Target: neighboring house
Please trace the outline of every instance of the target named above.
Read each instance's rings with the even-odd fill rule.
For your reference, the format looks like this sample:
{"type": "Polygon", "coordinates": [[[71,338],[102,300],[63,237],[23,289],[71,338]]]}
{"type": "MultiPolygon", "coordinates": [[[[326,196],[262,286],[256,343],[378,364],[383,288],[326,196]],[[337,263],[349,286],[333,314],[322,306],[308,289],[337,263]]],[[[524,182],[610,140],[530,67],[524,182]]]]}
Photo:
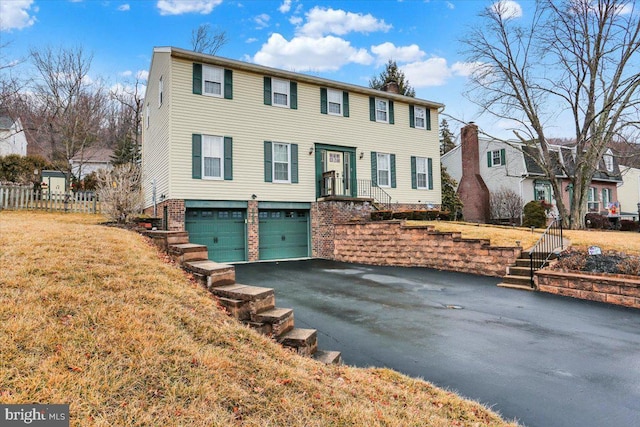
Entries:
{"type": "Polygon", "coordinates": [[[112,149],[91,147],[83,150],[75,156],[69,161],[72,173],[78,180],[82,180],[86,176],[100,169],[112,169],[111,158],[114,153],[112,149]]]}
{"type": "Polygon", "coordinates": [[[621,212],[622,217],[630,219],[638,219],[638,203],[640,203],[640,169],[626,166],[620,166],[621,173],[623,182],[619,185],[617,189],[621,212]]]}
{"type": "Polygon", "coordinates": [[[0,114],[0,156],[4,156],[14,154],[25,156],[27,155],[27,140],[20,118],[13,119],[9,116],[5,114],[0,114]]]}
{"type": "MultiPolygon", "coordinates": [[[[533,159],[533,151],[539,148],[524,145],[517,141],[501,141],[485,138],[479,138],[477,126],[471,123],[463,128],[461,134],[461,144],[442,156],[442,164],[453,178],[459,182],[458,192],[464,204],[463,215],[465,219],[470,221],[487,222],[491,219],[489,213],[489,195],[507,188],[522,197],[524,204],[533,200],[542,200],[554,205],[557,196],[553,194],[551,183],[546,178],[541,168],[533,159]]],[[[606,214],[608,203],[618,200],[617,187],[622,181],[620,168],[610,150],[603,157],[593,178],[588,193],[588,212],[597,212],[606,214]]],[[[574,168],[575,149],[563,146],[549,145],[552,159],[571,173],[574,168]]],[[[569,206],[572,188],[569,179],[559,166],[556,170],[557,177],[562,181],[561,188],[564,190],[562,196],[565,205],[569,206]]]]}
{"type": "Polygon", "coordinates": [[[144,105],[142,158],[146,212],[162,217],[166,229],[188,231],[192,242],[207,244],[210,258],[219,261],[234,261],[322,256],[332,253],[333,222],[360,217],[377,202],[386,203],[388,194],[395,207],[414,208],[441,204],[438,110],[444,106],[438,103],[325,79],[170,47],[154,48],[144,105]]]}

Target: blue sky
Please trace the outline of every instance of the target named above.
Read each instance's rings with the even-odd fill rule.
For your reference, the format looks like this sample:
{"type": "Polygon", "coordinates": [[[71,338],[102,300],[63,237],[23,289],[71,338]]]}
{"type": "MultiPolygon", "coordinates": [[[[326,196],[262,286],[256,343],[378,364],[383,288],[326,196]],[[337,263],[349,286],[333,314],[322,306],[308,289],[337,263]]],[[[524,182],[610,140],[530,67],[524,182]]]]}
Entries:
{"type": "MultiPolygon", "coordinates": [[[[479,117],[477,107],[463,97],[470,65],[466,63],[459,40],[477,20],[477,14],[493,2],[482,0],[389,0],[327,1],[305,0],[0,0],[1,64],[27,58],[29,49],[41,46],[81,47],[94,54],[90,78],[103,80],[109,85],[124,84],[136,75],[144,77],[149,68],[153,46],[174,46],[190,49],[191,31],[202,23],[227,32],[228,43],[217,52],[221,56],[306,73],[335,80],[366,86],[371,77],[381,72],[388,58],[395,59],[415,89],[417,97],[446,104],[446,113],[465,121],[476,121],[484,130],[501,136],[502,124],[489,116],[479,117]]],[[[526,15],[533,5],[532,0],[505,0],[518,15],[526,15]]],[[[12,71],[28,74],[27,64],[23,63],[12,71]]]]}

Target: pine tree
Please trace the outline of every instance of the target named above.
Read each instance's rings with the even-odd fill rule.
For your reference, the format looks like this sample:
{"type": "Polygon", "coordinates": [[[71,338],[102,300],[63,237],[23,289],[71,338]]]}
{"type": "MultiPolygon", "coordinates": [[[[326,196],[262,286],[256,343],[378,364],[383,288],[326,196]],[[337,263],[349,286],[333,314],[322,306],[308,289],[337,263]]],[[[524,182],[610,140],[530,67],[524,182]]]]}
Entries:
{"type": "Polygon", "coordinates": [[[448,211],[453,219],[458,219],[458,214],[459,212],[461,215],[463,204],[455,190],[457,183],[448,173],[445,167],[441,167],[441,174],[442,198],[441,211],[448,211]]]}
{"type": "Polygon", "coordinates": [[[399,89],[399,93],[406,96],[415,97],[415,89],[411,87],[408,80],[406,79],[403,71],[399,69],[395,61],[390,59],[385,67],[385,70],[380,73],[379,76],[374,76],[369,82],[369,87],[380,90],[389,82],[397,82],[399,89]]]}
{"type": "Polygon", "coordinates": [[[441,155],[446,153],[450,151],[456,147],[455,143],[453,139],[453,135],[448,126],[446,119],[442,119],[440,129],[441,129],[440,134],[440,149],[441,155]]]}

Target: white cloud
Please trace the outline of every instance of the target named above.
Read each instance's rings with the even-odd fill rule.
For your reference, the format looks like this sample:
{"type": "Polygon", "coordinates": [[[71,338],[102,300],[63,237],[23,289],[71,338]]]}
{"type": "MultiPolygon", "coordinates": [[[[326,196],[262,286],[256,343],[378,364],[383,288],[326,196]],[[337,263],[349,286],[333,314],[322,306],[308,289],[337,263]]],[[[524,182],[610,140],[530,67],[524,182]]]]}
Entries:
{"type": "Polygon", "coordinates": [[[149,72],[146,70],[139,70],[136,74],[136,78],[140,80],[148,80],[149,72]]]}
{"type": "Polygon", "coordinates": [[[128,4],[122,4],[116,9],[119,11],[129,11],[130,9],[130,5],[128,4]]]}
{"type": "Polygon", "coordinates": [[[518,18],[523,16],[523,12],[520,4],[513,0],[499,0],[491,5],[491,10],[495,13],[497,13],[501,15],[503,19],[507,19],[518,18]]]}
{"type": "Polygon", "coordinates": [[[301,17],[297,16],[292,16],[291,18],[290,16],[289,22],[293,25],[297,26],[301,24],[303,21],[303,19],[301,17]]]}
{"type": "Polygon", "coordinates": [[[306,23],[298,29],[298,34],[311,37],[319,37],[326,34],[344,35],[351,32],[372,33],[370,32],[381,31],[385,32],[393,27],[383,21],[385,20],[378,20],[370,14],[364,15],[360,13],[345,12],[344,10],[325,9],[319,7],[315,7],[306,14],[306,23]]]}
{"type": "Polygon", "coordinates": [[[448,1],[445,2],[445,3],[447,7],[447,8],[452,10],[455,9],[455,5],[452,3],[448,1]]]}
{"type": "Polygon", "coordinates": [[[264,13],[254,17],[254,22],[258,25],[258,29],[266,28],[269,24],[270,16],[267,14],[265,14],[264,13]]]}
{"type": "Polygon", "coordinates": [[[280,6],[278,10],[282,13],[287,13],[290,11],[291,7],[292,0],[284,0],[282,4],[280,6]]]}
{"type": "Polygon", "coordinates": [[[253,38],[249,38],[245,40],[245,43],[253,43],[257,41],[259,41],[257,40],[259,39],[251,37],[253,38]]]}
{"type": "Polygon", "coordinates": [[[384,64],[390,59],[400,62],[412,62],[417,61],[424,57],[425,53],[421,51],[418,45],[414,44],[408,46],[396,47],[392,42],[387,42],[371,47],[371,51],[376,55],[376,64],[379,65],[384,64]]]}
{"type": "Polygon", "coordinates": [[[454,74],[459,76],[468,77],[482,68],[484,64],[480,62],[457,62],[452,65],[451,69],[454,74]]]}
{"type": "Polygon", "coordinates": [[[119,75],[123,77],[129,77],[133,75],[132,71],[130,70],[125,70],[127,71],[120,72],[119,75]]]}
{"type": "Polygon", "coordinates": [[[634,4],[632,3],[627,3],[618,7],[618,13],[621,15],[627,15],[632,14],[632,13],[634,9],[634,4]]]}
{"type": "Polygon", "coordinates": [[[289,41],[279,34],[274,32],[252,59],[255,63],[268,66],[298,71],[334,71],[346,64],[353,63],[368,65],[373,59],[366,49],[357,49],[351,46],[349,42],[343,39],[332,36],[327,36],[322,38],[296,37],[289,41]]]}
{"type": "Polygon", "coordinates": [[[222,0],[158,0],[157,5],[161,15],[179,15],[189,13],[209,14],[217,6],[222,3],[222,0]]]}
{"type": "Polygon", "coordinates": [[[0,31],[10,31],[15,28],[19,30],[31,26],[36,22],[36,18],[32,14],[33,12],[37,12],[39,8],[35,7],[31,11],[33,0],[14,0],[10,1],[0,1],[0,31]]]}
{"type": "Polygon", "coordinates": [[[404,72],[411,86],[418,88],[434,86],[441,86],[445,84],[448,79],[452,76],[452,70],[448,67],[446,59],[439,57],[433,57],[424,61],[420,61],[407,64],[400,67],[404,72]]]}

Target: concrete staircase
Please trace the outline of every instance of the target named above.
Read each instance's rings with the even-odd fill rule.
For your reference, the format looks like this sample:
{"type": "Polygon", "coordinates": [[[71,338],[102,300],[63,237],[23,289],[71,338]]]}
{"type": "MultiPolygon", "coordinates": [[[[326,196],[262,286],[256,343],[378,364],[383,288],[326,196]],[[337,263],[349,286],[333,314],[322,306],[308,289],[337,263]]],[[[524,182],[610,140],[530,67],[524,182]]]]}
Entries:
{"type": "Polygon", "coordinates": [[[287,308],[279,308],[275,306],[275,290],[268,288],[239,284],[235,280],[235,268],[231,265],[209,261],[207,246],[188,243],[188,234],[184,232],[158,231],[143,232],[159,247],[164,250],[186,271],[192,274],[196,280],[217,297],[219,304],[225,308],[230,315],[250,327],[274,339],[282,345],[304,356],[310,356],[317,360],[327,364],[342,364],[340,352],[317,350],[317,331],[313,329],[294,328],[294,310],[287,308]]]}
{"type": "Polygon", "coordinates": [[[528,256],[528,252],[523,251],[518,259],[516,259],[516,264],[512,266],[507,267],[507,274],[503,278],[503,282],[496,285],[500,287],[532,291],[535,290],[535,286],[532,286],[530,276],[530,260],[528,256]]]}

